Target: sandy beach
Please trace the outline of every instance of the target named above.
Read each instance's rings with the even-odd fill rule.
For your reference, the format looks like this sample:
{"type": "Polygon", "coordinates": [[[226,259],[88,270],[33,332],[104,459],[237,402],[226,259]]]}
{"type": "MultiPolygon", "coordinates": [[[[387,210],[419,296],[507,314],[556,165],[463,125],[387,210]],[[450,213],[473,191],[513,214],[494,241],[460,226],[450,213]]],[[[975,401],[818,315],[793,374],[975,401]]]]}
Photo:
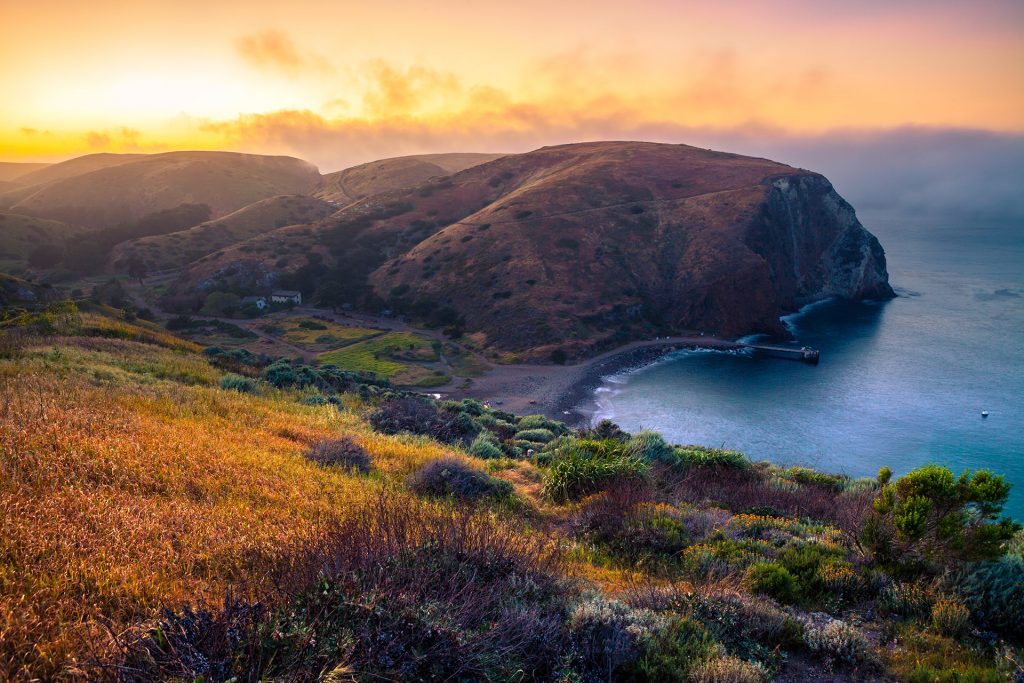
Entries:
{"type": "Polygon", "coordinates": [[[703,336],[680,336],[633,342],[577,364],[561,365],[535,365],[531,364],[495,365],[484,375],[474,379],[468,388],[443,387],[439,390],[445,397],[454,399],[473,398],[486,402],[495,407],[518,414],[540,413],[574,424],[585,422],[590,417],[577,410],[600,384],[602,378],[627,368],[645,365],[670,352],[685,348],[728,346],[731,341],[703,336]]]}

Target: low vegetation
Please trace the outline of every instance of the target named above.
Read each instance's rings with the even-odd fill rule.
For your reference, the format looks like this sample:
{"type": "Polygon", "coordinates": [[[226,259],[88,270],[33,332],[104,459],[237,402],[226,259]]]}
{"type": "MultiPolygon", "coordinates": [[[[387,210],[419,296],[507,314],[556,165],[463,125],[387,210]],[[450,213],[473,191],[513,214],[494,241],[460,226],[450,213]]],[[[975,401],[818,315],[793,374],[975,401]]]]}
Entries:
{"type": "MultiPolygon", "coordinates": [[[[560,681],[753,681],[786,680],[1014,681],[1024,676],[1024,531],[1001,515],[1009,486],[986,471],[958,474],[933,465],[896,477],[884,469],[877,478],[856,479],[750,461],[737,452],[668,443],[654,432],[627,433],[608,422],[580,431],[541,415],[517,416],[474,401],[438,401],[396,388],[378,374],[196,346],[154,325],[105,306],[53,303],[7,312],[0,324],[0,680],[232,681],[517,680],[560,681]]],[[[400,346],[386,353],[433,353],[431,346],[400,346]]]]}

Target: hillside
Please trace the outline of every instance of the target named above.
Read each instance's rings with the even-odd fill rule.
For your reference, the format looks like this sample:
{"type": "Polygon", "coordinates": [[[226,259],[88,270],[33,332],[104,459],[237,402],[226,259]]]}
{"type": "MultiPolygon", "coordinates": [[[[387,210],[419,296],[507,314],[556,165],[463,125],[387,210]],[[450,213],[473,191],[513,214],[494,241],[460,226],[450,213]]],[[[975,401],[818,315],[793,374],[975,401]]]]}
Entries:
{"type": "Polygon", "coordinates": [[[122,271],[133,256],[140,258],[151,272],[171,268],[182,267],[199,258],[266,232],[290,225],[311,223],[334,212],[335,208],[325,201],[300,195],[282,195],[258,201],[229,214],[185,230],[163,235],[142,238],[122,243],[115,249],[111,259],[112,268],[122,271]]]}
{"type": "Polygon", "coordinates": [[[538,415],[520,417],[472,402],[440,402],[393,390],[387,384],[325,366],[197,353],[198,347],[106,306],[58,304],[0,320],[0,677],[12,681],[462,680],[767,682],[866,681],[1005,681],[1024,670],[1024,540],[1015,524],[997,520],[1009,486],[985,471],[959,477],[933,465],[897,478],[884,467],[876,481],[750,462],[736,451],[668,444],[654,433],[626,434],[608,422],[580,432],[538,415]]]}
{"type": "Polygon", "coordinates": [[[1,162],[0,163],[0,182],[5,182],[18,181],[18,184],[22,184],[21,180],[24,176],[33,172],[41,170],[50,166],[52,164],[41,163],[1,162]]]}
{"type": "Polygon", "coordinates": [[[20,176],[18,181],[26,185],[41,185],[77,176],[142,158],[147,155],[137,154],[94,153],[77,157],[58,163],[46,165],[27,174],[20,176]]]}
{"type": "Polygon", "coordinates": [[[489,349],[545,359],[557,349],[573,358],[633,339],[697,329],[731,337],[756,332],[783,333],[778,317],[807,303],[832,296],[854,298],[891,296],[882,247],[857,221],[854,211],[821,175],[773,162],[679,145],[611,142],[557,146],[505,157],[406,189],[380,193],[344,208],[307,231],[279,230],[248,242],[245,251],[231,250],[196,263],[178,288],[187,292],[246,285],[284,271],[302,271],[308,296],[318,287],[324,303],[349,302],[362,307],[386,307],[438,325],[457,322],[489,349]],[[305,267],[293,258],[285,268],[274,265],[282,249],[319,256],[305,267]]]}
{"type": "Polygon", "coordinates": [[[54,249],[54,253],[58,255],[63,251],[65,242],[69,238],[84,233],[87,229],[56,221],[10,213],[0,212],[0,272],[21,272],[27,265],[29,256],[38,249],[49,246],[54,249]]]}
{"type": "Polygon", "coordinates": [[[450,153],[446,154],[417,155],[379,160],[324,175],[312,195],[339,205],[345,205],[374,194],[417,185],[436,176],[447,175],[502,157],[496,154],[450,153]]]}
{"type": "Polygon", "coordinates": [[[9,209],[16,213],[62,220],[92,227],[100,227],[137,220],[143,216],[185,203],[209,205],[217,218],[260,200],[282,194],[308,193],[320,178],[315,167],[298,159],[223,152],[171,152],[162,154],[133,156],[103,155],[102,159],[87,157],[59,164],[25,176],[31,179],[52,178],[30,188],[31,192],[26,194],[24,189],[6,193],[14,200],[9,209]],[[84,166],[92,170],[78,172],[84,166]]]}

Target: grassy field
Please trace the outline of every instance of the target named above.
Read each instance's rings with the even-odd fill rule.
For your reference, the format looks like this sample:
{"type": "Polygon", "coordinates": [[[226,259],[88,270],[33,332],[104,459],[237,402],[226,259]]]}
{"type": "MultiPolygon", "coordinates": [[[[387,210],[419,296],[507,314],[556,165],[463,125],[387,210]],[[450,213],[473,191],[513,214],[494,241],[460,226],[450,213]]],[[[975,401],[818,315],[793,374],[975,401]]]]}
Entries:
{"type": "Polygon", "coordinates": [[[299,316],[292,316],[268,323],[275,328],[274,333],[293,345],[315,351],[331,350],[383,334],[383,330],[368,328],[347,326],[328,321],[299,316]]]}
{"type": "Polygon", "coordinates": [[[448,380],[444,374],[420,364],[438,362],[440,357],[429,339],[408,332],[390,332],[380,336],[332,351],[321,354],[318,359],[321,364],[332,364],[342,369],[361,372],[369,372],[402,385],[429,387],[441,384],[448,380]]]}
{"type": "Polygon", "coordinates": [[[420,463],[443,452],[437,444],[373,434],[355,414],[301,405],[285,391],[258,398],[216,388],[221,373],[197,355],[119,339],[87,339],[35,346],[15,360],[0,360],[0,597],[0,679],[55,676],[89,655],[92,645],[107,636],[97,620],[103,617],[117,633],[165,604],[217,604],[229,589],[243,593],[265,591],[272,571],[313,534],[388,479],[401,478],[420,463]],[[313,442],[345,434],[373,454],[379,479],[356,478],[338,470],[321,468],[301,456],[313,442]]]}

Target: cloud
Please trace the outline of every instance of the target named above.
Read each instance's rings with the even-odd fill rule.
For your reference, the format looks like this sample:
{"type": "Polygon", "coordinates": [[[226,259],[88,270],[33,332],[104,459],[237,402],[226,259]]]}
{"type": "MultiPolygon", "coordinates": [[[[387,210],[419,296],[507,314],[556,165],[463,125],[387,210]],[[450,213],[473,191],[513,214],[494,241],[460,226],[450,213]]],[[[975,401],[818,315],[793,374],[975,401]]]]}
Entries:
{"type": "Polygon", "coordinates": [[[238,53],[247,63],[259,69],[274,70],[292,75],[307,71],[326,73],[333,73],[333,68],[327,60],[321,56],[311,53],[302,53],[286,33],[275,30],[268,30],[260,33],[243,36],[237,40],[235,46],[238,53]]]}
{"type": "Polygon", "coordinates": [[[116,128],[99,131],[89,131],[85,136],[86,143],[90,149],[97,150],[125,152],[137,152],[143,150],[143,146],[140,142],[141,131],[128,127],[116,127],[116,128]]]}

